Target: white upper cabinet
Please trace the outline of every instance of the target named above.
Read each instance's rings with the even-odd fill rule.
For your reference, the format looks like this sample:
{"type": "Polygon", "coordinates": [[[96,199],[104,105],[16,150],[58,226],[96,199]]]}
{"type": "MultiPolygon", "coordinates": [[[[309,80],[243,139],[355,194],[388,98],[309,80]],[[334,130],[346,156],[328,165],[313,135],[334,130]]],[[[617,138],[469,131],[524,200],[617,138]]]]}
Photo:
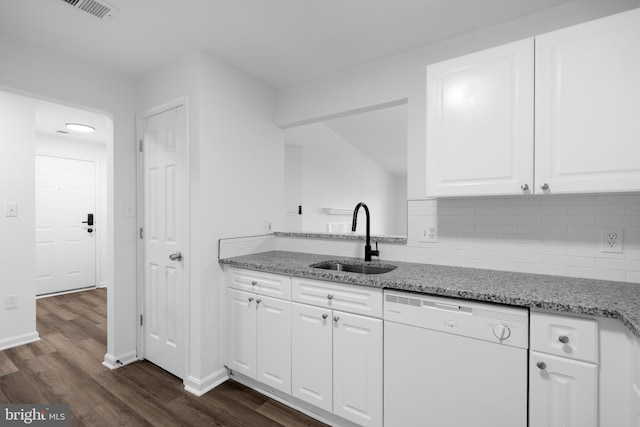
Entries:
{"type": "Polygon", "coordinates": [[[529,193],[533,183],[534,42],[532,38],[478,52],[431,65],[427,69],[427,192],[430,196],[497,195],[529,193]]]}
{"type": "Polygon", "coordinates": [[[537,192],[542,184],[547,184],[551,193],[638,191],[640,187],[640,8],[632,11],[556,31],[536,37],[536,59],[535,156],[537,192]]]}
{"type": "Polygon", "coordinates": [[[640,33],[640,9],[638,9],[541,35],[533,39],[524,40],[427,66],[427,195],[435,197],[453,196],[578,193],[640,191],[640,33]]]}

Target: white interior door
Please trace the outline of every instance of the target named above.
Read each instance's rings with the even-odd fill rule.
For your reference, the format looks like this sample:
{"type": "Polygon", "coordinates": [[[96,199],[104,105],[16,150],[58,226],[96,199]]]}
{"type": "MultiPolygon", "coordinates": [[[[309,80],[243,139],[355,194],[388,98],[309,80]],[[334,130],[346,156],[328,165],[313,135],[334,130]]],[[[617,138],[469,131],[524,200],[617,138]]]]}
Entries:
{"type": "Polygon", "coordinates": [[[88,215],[96,212],[96,174],[94,162],[40,155],[35,155],[36,207],[36,294],[41,295],[95,286],[96,280],[96,227],[82,222],[87,221],[88,215]]]}
{"type": "Polygon", "coordinates": [[[185,209],[186,130],[185,106],[179,106],[146,118],[142,122],[143,133],[144,211],[144,357],[164,369],[181,378],[185,375],[184,320],[184,262],[182,257],[185,235],[184,231],[185,209]]]}

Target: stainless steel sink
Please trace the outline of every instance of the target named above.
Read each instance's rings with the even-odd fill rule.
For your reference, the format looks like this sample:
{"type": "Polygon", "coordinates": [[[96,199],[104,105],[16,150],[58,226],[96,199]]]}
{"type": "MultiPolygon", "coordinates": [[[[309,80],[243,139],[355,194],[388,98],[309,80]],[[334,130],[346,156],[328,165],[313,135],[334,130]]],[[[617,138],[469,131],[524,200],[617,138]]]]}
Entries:
{"type": "Polygon", "coordinates": [[[310,267],[328,270],[351,272],[363,274],[384,274],[398,267],[393,265],[369,265],[351,264],[339,262],[322,262],[324,263],[312,264],[310,267]]]}

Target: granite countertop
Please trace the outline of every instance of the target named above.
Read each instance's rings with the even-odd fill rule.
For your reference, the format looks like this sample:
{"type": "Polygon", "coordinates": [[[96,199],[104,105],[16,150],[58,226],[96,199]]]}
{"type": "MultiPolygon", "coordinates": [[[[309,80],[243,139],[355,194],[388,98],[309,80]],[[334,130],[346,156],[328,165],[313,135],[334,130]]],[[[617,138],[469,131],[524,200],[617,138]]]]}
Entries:
{"type": "Polygon", "coordinates": [[[287,275],[325,280],[372,287],[401,290],[507,304],[517,306],[591,315],[618,319],[636,336],[640,338],[640,284],[490,270],[390,261],[374,261],[366,263],[359,258],[353,258],[283,251],[273,251],[223,259],[218,262],[226,265],[287,275]],[[368,275],[313,268],[308,265],[331,260],[361,264],[391,264],[398,267],[388,273],[368,275]]]}
{"type": "MultiPolygon", "coordinates": [[[[274,232],[275,237],[309,238],[325,240],[345,240],[364,241],[367,235],[354,233],[333,233],[311,232],[277,232],[274,232]]],[[[403,244],[407,243],[407,236],[387,235],[370,235],[370,241],[373,242],[388,243],[403,244]]]]}

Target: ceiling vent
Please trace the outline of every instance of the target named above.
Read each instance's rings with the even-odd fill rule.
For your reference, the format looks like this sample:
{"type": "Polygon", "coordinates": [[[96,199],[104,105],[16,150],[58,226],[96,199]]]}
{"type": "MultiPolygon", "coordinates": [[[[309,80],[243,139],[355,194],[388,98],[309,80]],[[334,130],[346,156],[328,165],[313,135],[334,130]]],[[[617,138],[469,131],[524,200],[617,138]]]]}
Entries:
{"type": "Polygon", "coordinates": [[[104,21],[111,19],[118,11],[118,9],[106,2],[101,0],[60,0],[63,2],[83,12],[91,15],[104,21]]]}

